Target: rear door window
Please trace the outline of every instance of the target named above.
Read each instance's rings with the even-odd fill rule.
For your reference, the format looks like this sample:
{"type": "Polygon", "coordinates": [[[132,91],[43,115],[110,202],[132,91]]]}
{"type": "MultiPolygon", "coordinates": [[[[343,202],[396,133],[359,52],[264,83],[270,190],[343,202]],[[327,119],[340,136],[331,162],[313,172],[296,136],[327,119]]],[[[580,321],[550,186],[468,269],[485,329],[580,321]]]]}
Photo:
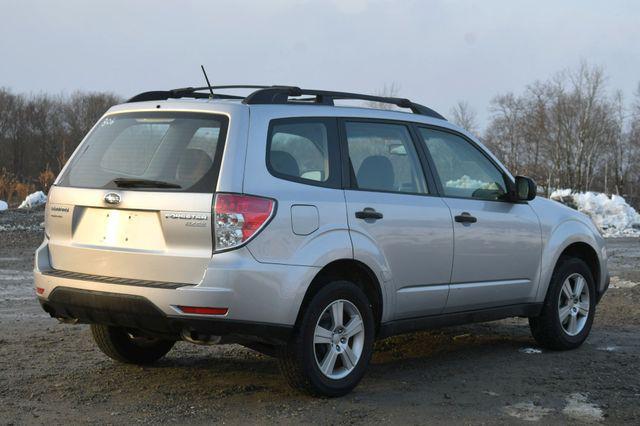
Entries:
{"type": "MultiPolygon", "coordinates": [[[[225,116],[201,113],[159,112],[136,112],[110,115],[102,119],[80,147],[60,181],[59,185],[86,188],[117,188],[116,180],[160,181],[167,184],[162,190],[206,193],[215,191],[228,120],[225,116]]],[[[132,190],[156,190],[161,189],[147,186],[127,187],[132,190]]]]}
{"type": "Polygon", "coordinates": [[[426,180],[410,133],[406,125],[369,122],[346,122],[345,126],[349,157],[353,183],[357,189],[366,190],[417,194],[427,194],[428,190],[426,180]]]}

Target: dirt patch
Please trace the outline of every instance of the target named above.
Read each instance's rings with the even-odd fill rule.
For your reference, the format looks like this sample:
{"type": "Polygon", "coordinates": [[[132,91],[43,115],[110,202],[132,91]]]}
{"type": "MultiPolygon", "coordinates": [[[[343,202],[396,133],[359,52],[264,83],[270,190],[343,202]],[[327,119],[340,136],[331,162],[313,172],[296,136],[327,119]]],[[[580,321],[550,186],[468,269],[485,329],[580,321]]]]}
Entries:
{"type": "MultiPolygon", "coordinates": [[[[118,364],[106,358],[92,343],[88,327],[58,324],[41,310],[33,294],[31,273],[34,249],[41,243],[41,231],[0,231],[0,418],[0,424],[88,423],[111,424],[199,423],[364,424],[374,423],[489,424],[536,423],[545,424],[580,424],[604,419],[614,424],[635,423],[640,416],[640,286],[610,289],[599,305],[592,334],[581,348],[568,352],[540,351],[531,337],[526,319],[513,319],[393,337],[377,343],[371,369],[353,393],[340,399],[315,399],[295,393],[286,386],[274,360],[236,345],[200,347],[180,342],[157,366],[145,367],[118,364]]],[[[640,281],[637,271],[640,261],[638,240],[616,239],[610,243],[612,275],[634,282],[640,281]]]]}

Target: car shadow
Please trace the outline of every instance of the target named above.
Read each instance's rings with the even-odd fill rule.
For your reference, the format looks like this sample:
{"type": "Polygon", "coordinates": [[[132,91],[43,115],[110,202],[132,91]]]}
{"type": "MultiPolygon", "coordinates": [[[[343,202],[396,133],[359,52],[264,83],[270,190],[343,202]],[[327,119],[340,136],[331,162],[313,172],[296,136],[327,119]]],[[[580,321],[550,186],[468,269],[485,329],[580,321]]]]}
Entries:
{"type": "MultiPolygon", "coordinates": [[[[523,324],[478,324],[468,326],[447,328],[435,331],[420,332],[391,337],[377,342],[367,377],[367,382],[393,380],[414,374],[440,370],[451,371],[461,365],[463,369],[471,367],[477,368],[484,363],[490,363],[502,358],[507,359],[523,347],[536,345],[523,324]]],[[[153,365],[142,367],[118,364],[104,365],[101,370],[120,369],[138,371],[142,368],[146,377],[172,377],[174,381],[189,385],[190,381],[197,382],[198,386],[217,388],[221,386],[241,391],[247,387],[252,391],[267,390],[289,393],[289,389],[281,376],[275,359],[237,345],[228,345],[201,347],[179,342],[168,356],[153,365]]]]}

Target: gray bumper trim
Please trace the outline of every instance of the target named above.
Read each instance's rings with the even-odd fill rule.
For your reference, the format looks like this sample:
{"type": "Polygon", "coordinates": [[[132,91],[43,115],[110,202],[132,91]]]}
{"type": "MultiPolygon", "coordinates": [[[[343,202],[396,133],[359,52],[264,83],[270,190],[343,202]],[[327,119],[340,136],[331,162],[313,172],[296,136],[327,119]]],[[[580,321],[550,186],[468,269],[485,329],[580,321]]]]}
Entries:
{"type": "Polygon", "coordinates": [[[102,276],[87,274],[75,272],[50,269],[51,270],[41,271],[43,275],[62,278],[97,282],[111,284],[115,284],[166,289],[175,289],[187,286],[193,286],[193,284],[155,281],[102,276]]]}

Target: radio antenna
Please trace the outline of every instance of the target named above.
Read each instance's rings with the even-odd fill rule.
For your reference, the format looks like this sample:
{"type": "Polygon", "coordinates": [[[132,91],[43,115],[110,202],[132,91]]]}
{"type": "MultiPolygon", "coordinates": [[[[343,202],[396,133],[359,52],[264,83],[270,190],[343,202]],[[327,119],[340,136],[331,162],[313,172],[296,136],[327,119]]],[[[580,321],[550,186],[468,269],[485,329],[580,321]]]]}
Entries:
{"type": "Polygon", "coordinates": [[[208,87],[210,92],[210,99],[213,99],[214,97],[213,89],[209,81],[207,74],[203,65],[201,65],[201,68],[203,73],[208,87]]]}

